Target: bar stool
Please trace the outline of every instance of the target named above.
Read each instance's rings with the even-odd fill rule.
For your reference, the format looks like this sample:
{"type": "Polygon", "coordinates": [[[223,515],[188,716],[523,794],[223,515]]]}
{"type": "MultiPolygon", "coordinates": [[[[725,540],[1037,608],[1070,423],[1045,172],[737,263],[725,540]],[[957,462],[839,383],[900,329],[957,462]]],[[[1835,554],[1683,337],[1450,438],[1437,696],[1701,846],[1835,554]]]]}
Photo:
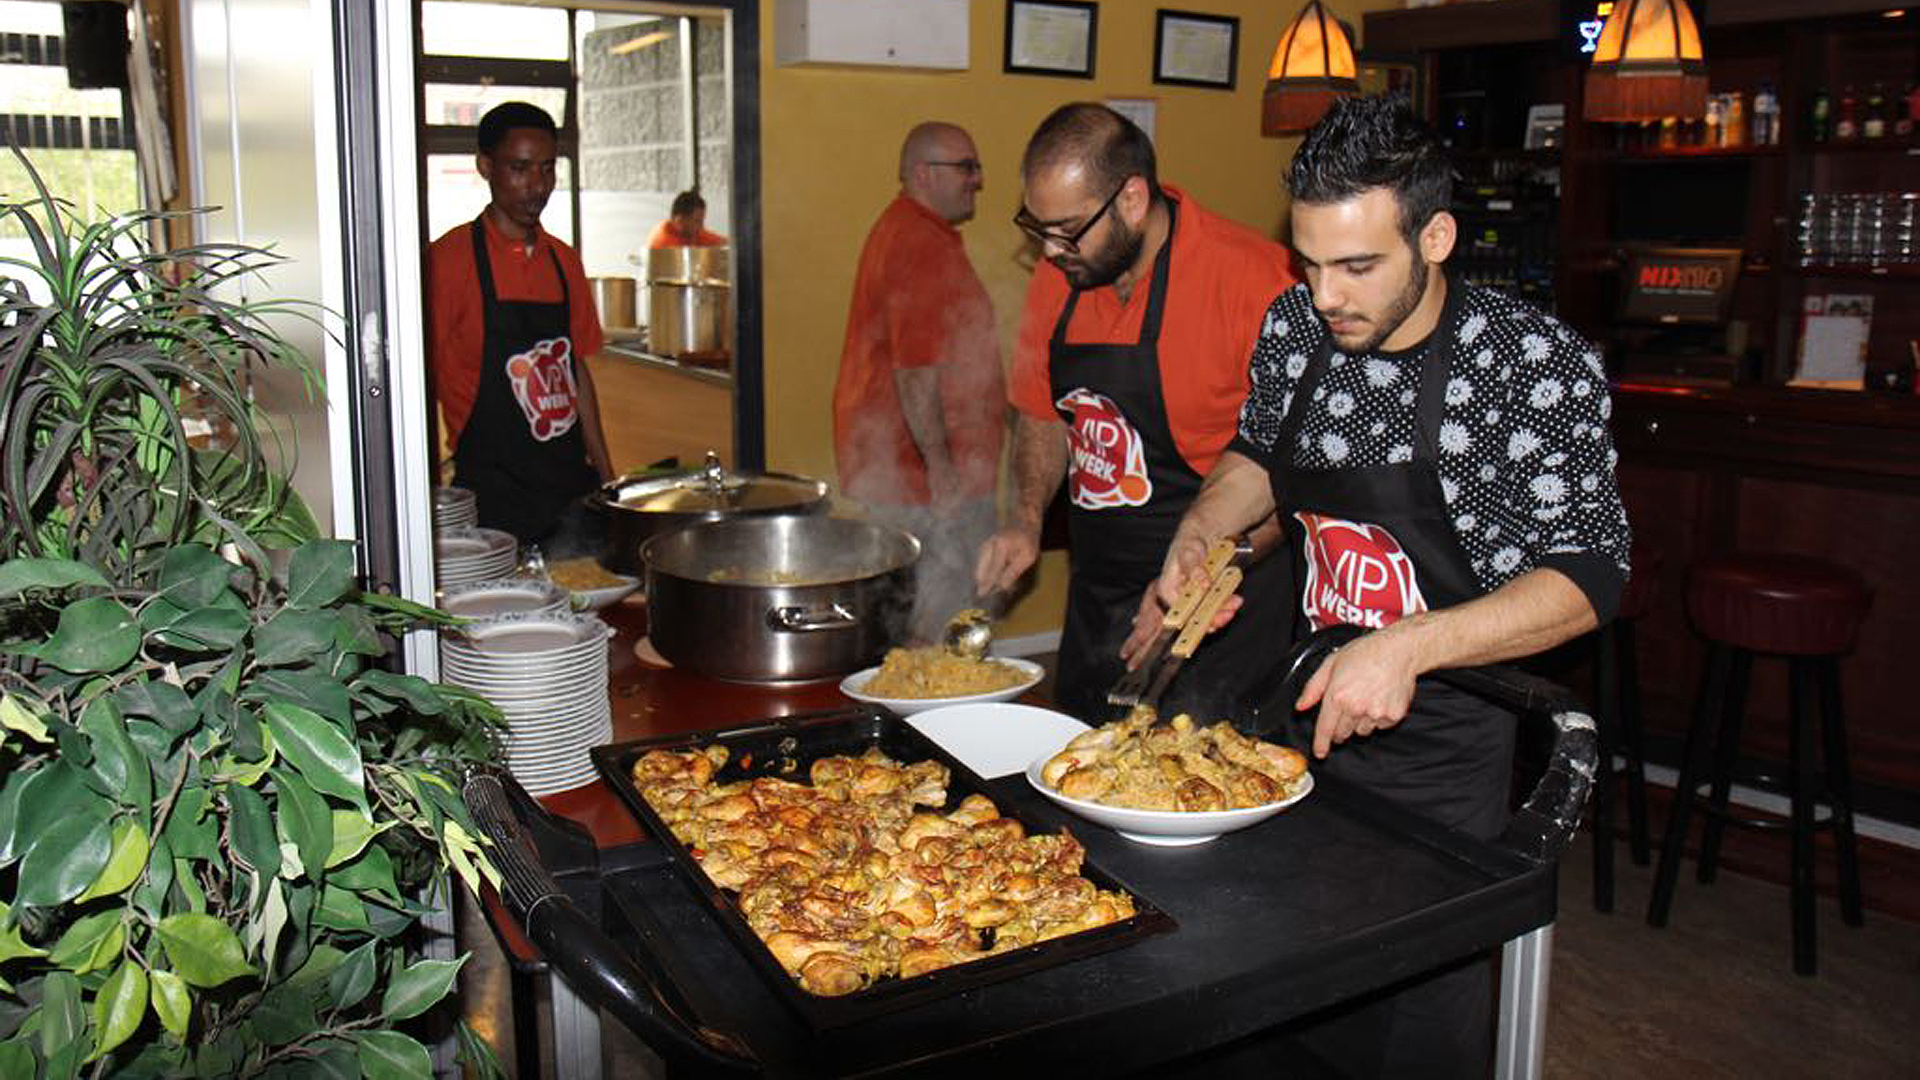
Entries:
{"type": "Polygon", "coordinates": [[[1636,622],[1652,608],[1662,557],[1658,550],[1635,541],[1630,554],[1630,574],[1615,618],[1594,633],[1594,670],[1598,756],[1593,799],[1593,902],[1597,911],[1612,912],[1614,904],[1614,762],[1616,754],[1623,756],[1628,810],[1630,853],[1635,865],[1646,865],[1650,858],[1635,630],[1636,622]]]}
{"type": "Polygon", "coordinates": [[[1697,877],[1704,883],[1713,880],[1724,823],[1760,824],[1728,814],[1727,804],[1752,660],[1757,654],[1785,658],[1790,666],[1790,795],[1792,950],[1795,972],[1815,973],[1813,832],[1817,825],[1833,829],[1842,915],[1849,926],[1863,923],[1852,813],[1852,797],[1838,681],[1838,657],[1852,649],[1873,595],[1855,572],[1823,561],[1799,555],[1746,553],[1711,557],[1693,569],[1688,596],[1689,616],[1709,646],[1699,706],[1688,734],[1648,914],[1648,924],[1659,928],[1667,921],[1693,804],[1699,800],[1710,743],[1714,743],[1710,793],[1707,798],[1697,877]],[[1824,739],[1824,786],[1816,781],[1813,746],[1816,712],[1824,739]],[[1816,823],[1816,802],[1825,801],[1827,814],[1816,823]],[[1717,715],[1720,724],[1717,739],[1710,733],[1717,715]]]}

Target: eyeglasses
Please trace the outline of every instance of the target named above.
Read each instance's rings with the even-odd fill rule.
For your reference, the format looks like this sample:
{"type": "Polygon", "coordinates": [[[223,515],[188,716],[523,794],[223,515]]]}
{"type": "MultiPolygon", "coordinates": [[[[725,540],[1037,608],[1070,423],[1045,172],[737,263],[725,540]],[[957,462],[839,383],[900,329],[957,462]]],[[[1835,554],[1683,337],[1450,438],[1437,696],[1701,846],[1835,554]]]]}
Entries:
{"type": "Polygon", "coordinates": [[[1057,232],[1048,228],[1030,214],[1024,205],[1014,217],[1014,224],[1040,245],[1052,243],[1071,253],[1079,253],[1079,242],[1105,215],[1125,189],[1127,181],[1123,181],[1091,217],[1070,233],[1057,232]]]}
{"type": "Polygon", "coordinates": [[[983,171],[982,163],[978,159],[968,158],[955,160],[931,160],[923,163],[929,166],[939,166],[957,168],[969,175],[980,175],[983,171]]]}

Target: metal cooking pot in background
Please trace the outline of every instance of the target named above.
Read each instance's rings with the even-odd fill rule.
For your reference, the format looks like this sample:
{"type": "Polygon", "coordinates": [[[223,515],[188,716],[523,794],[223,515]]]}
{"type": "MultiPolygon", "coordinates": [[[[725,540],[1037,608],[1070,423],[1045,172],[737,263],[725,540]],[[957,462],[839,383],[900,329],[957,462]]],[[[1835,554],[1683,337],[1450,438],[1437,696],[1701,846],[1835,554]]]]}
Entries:
{"type": "Polygon", "coordinates": [[[591,505],[604,515],[607,525],[607,546],[600,561],[616,573],[637,574],[641,572],[640,545],[655,535],[694,524],[747,516],[814,513],[826,506],[828,487],[825,482],[788,474],[731,472],[722,466],[717,455],[709,451],[703,468],[613,481],[588,498],[591,505]]]}
{"type": "Polygon", "coordinates": [[[738,681],[798,681],[840,676],[877,662],[888,647],[904,638],[913,601],[913,566],[921,552],[919,542],[905,531],[864,521],[816,516],[782,516],[738,519],[690,527],[656,536],[644,545],[650,642],[673,665],[707,676],[738,681]]]}
{"type": "Polygon", "coordinates": [[[594,277],[589,280],[603,328],[611,330],[631,330],[637,327],[637,283],[632,277],[594,277]]]}
{"type": "Polygon", "coordinates": [[[714,359],[730,358],[732,319],[731,290],[726,284],[689,284],[669,282],[655,282],[648,285],[649,324],[648,329],[648,350],[654,354],[671,358],[694,357],[714,359]]]}
{"type": "Polygon", "coordinates": [[[707,285],[729,285],[730,248],[723,246],[675,247],[649,249],[647,282],[707,285]]]}

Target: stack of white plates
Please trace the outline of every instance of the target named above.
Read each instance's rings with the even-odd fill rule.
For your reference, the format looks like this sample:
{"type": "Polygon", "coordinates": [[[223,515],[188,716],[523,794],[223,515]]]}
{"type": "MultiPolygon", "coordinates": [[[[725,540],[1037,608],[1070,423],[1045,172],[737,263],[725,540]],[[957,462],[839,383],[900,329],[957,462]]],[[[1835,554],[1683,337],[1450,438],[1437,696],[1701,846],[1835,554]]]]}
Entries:
{"type": "Polygon", "coordinates": [[[565,613],[571,610],[569,591],[549,581],[524,577],[512,577],[460,583],[441,588],[440,608],[450,614],[464,618],[481,619],[513,614],[565,613]]]}
{"type": "Polygon", "coordinates": [[[442,588],[455,584],[509,577],[518,565],[518,545],[513,535],[503,531],[484,528],[463,528],[439,531],[435,536],[435,561],[437,580],[442,588]]]}
{"type": "Polygon", "coordinates": [[[588,750],[611,739],[611,713],[608,692],[608,628],[596,616],[571,614],[531,614],[486,619],[444,636],[441,642],[442,679],[477,692],[501,709],[508,723],[507,766],[532,795],[545,795],[578,787],[595,779],[588,750]]]}
{"type": "Polygon", "coordinates": [[[433,488],[433,523],[436,531],[470,528],[477,526],[477,508],[475,494],[471,491],[463,488],[447,486],[433,488]]]}

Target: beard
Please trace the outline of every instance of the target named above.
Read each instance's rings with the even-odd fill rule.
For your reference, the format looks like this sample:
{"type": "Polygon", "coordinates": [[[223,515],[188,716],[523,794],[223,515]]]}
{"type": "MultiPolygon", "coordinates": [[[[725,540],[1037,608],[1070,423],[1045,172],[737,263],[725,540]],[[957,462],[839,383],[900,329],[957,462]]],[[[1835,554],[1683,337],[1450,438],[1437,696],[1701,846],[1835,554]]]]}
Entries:
{"type": "MultiPolygon", "coordinates": [[[[1403,324],[1420,302],[1427,285],[1430,267],[1416,249],[1413,258],[1407,284],[1389,305],[1379,320],[1375,321],[1376,330],[1352,349],[1342,345],[1342,350],[1350,355],[1364,355],[1374,351],[1403,324]]],[[[1336,312],[1330,317],[1337,318],[1352,317],[1347,313],[1336,312]]]]}
{"type": "Polygon", "coordinates": [[[1134,264],[1143,249],[1145,230],[1131,231],[1115,212],[1112,222],[1112,236],[1105,248],[1092,252],[1082,252],[1077,255],[1059,257],[1052,260],[1073,288],[1082,290],[1097,288],[1112,284],[1134,264]]]}

